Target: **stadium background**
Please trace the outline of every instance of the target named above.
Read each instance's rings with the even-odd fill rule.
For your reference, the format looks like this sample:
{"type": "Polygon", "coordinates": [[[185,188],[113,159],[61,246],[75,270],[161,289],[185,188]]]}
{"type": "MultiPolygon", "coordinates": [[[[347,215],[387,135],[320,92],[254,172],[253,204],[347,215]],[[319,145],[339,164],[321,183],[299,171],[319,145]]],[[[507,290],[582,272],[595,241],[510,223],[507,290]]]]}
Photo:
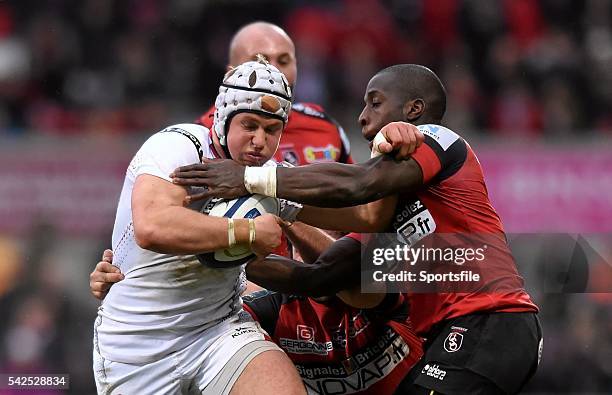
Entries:
{"type": "MultiPolygon", "coordinates": [[[[321,103],[344,126],[351,139],[355,159],[362,160],[368,156],[356,121],[367,81],[378,69],[394,63],[422,63],[437,71],[449,91],[446,124],[467,138],[480,156],[492,199],[509,232],[560,232],[593,234],[602,263],[599,289],[612,291],[608,262],[612,260],[612,1],[604,0],[438,0],[255,1],[251,0],[17,0],[0,2],[0,372],[70,372],[72,394],[94,393],[90,359],[91,330],[97,304],[88,291],[88,276],[103,249],[109,246],[114,211],[127,162],[140,143],[150,134],[173,122],[192,120],[211,105],[227,61],[227,46],[232,33],[244,23],[262,19],[285,26],[298,49],[298,100],[321,103]]],[[[526,393],[612,393],[612,299],[611,294],[548,292],[537,287],[538,279],[527,278],[528,288],[542,309],[545,344],[542,364],[526,393]]],[[[536,247],[534,264],[554,264],[554,257],[543,258],[536,247]]]]}

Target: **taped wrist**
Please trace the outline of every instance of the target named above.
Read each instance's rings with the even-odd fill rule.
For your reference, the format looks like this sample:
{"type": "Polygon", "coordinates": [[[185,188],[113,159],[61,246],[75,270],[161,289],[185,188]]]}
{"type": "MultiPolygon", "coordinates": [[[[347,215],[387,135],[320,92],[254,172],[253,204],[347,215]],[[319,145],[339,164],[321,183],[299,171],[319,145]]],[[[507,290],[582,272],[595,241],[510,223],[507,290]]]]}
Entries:
{"type": "Polygon", "coordinates": [[[379,131],[374,138],[372,143],[371,158],[374,158],[384,154],[378,148],[381,143],[388,142],[384,135],[379,131]]]}
{"type": "Polygon", "coordinates": [[[272,197],[276,197],[276,167],[254,167],[248,166],[245,168],[244,179],[244,184],[246,189],[253,194],[259,194],[272,197]]]}

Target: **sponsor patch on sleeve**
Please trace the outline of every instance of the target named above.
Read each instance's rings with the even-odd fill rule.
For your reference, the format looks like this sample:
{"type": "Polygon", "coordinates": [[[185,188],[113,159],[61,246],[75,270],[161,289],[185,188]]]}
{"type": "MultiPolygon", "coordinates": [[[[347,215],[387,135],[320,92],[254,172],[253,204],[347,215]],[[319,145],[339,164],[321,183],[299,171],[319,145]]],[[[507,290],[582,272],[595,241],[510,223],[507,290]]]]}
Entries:
{"type": "Polygon", "coordinates": [[[434,141],[440,145],[445,152],[455,141],[456,141],[461,137],[449,129],[439,125],[428,124],[418,126],[418,129],[424,134],[431,137],[434,141]]]}

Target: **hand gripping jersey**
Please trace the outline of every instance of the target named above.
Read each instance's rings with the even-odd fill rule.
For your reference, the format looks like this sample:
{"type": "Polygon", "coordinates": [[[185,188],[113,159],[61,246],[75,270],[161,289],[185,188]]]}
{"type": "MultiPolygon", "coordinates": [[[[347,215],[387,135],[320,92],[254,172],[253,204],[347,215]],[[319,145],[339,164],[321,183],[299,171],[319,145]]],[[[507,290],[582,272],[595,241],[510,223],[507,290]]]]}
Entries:
{"type": "MultiPolygon", "coordinates": [[[[350,153],[350,145],[347,137],[341,126],[324,112],[322,108],[314,104],[294,103],[287,124],[283,132],[275,158],[279,162],[287,162],[293,165],[303,165],[320,162],[330,162],[353,163],[350,153]]],[[[199,118],[198,122],[209,129],[212,125],[215,108],[213,107],[199,118]]]]}
{"type": "MultiPolygon", "coordinates": [[[[216,269],[203,266],[194,255],[177,256],[161,254],[140,248],[136,243],[132,219],[131,198],[133,187],[137,177],[142,174],[149,174],[170,181],[169,175],[178,167],[201,162],[201,157],[216,158],[209,130],[197,124],[179,124],[167,128],[151,136],[138,151],[129,165],[120,197],[112,236],[113,262],[125,275],[125,279],[111,288],[99,310],[95,330],[95,341],[102,357],[118,362],[134,364],[153,362],[187,346],[200,336],[203,331],[221,322],[228,322],[235,318],[242,309],[241,294],[246,284],[243,266],[216,269]]],[[[202,201],[193,203],[189,208],[199,211],[205,211],[209,201],[202,201]]],[[[272,160],[266,165],[277,165],[272,160]]]]}
{"type": "Polygon", "coordinates": [[[312,298],[292,296],[266,291],[259,291],[244,298],[245,308],[271,336],[273,341],[284,350],[296,366],[309,394],[392,394],[400,382],[421,357],[423,353],[421,339],[416,336],[406,320],[408,307],[402,294],[389,294],[380,306],[374,309],[362,310],[350,307],[335,297],[323,302],[312,298]]]}
{"type": "MultiPolygon", "coordinates": [[[[473,150],[465,140],[452,131],[442,126],[430,124],[417,127],[425,134],[425,142],[411,156],[422,168],[424,186],[415,194],[400,194],[393,221],[389,232],[397,232],[398,238],[409,245],[418,247],[432,234],[456,234],[475,239],[484,239],[494,246],[486,252],[494,257],[486,260],[486,267],[482,267],[483,282],[494,286],[493,291],[456,293],[409,293],[411,322],[419,335],[425,336],[432,326],[444,320],[477,312],[538,312],[537,307],[524,290],[524,284],[516,269],[515,263],[507,245],[501,220],[490,203],[481,166],[473,150]]],[[[352,234],[348,236],[361,240],[358,235],[352,234]]]]}

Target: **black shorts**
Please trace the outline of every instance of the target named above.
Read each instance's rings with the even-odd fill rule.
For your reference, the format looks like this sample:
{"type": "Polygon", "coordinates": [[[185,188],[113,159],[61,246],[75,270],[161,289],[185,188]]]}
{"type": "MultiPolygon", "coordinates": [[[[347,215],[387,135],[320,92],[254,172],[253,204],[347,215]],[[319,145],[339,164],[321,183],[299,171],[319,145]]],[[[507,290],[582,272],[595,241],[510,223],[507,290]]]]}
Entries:
{"type": "Polygon", "coordinates": [[[445,321],[439,324],[432,330],[425,344],[425,354],[397,390],[396,394],[431,394],[433,389],[435,394],[455,395],[464,394],[516,394],[534,374],[541,358],[542,346],[542,332],[536,313],[484,313],[468,315],[445,321]]]}

